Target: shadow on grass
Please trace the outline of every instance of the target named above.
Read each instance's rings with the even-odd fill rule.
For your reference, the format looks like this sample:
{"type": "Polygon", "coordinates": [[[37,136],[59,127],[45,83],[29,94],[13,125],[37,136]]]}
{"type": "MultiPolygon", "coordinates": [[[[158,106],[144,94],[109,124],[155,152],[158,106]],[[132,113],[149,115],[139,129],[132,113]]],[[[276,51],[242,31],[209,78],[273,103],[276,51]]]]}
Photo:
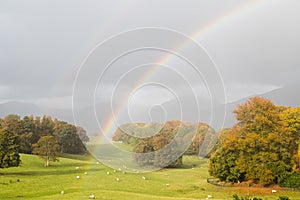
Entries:
{"type": "MultiPolygon", "coordinates": [[[[10,172],[2,173],[3,176],[40,176],[57,175],[68,175],[70,174],[79,175],[84,173],[84,170],[81,169],[77,170],[76,169],[72,170],[59,170],[59,168],[52,168],[52,166],[48,167],[50,168],[46,168],[43,170],[34,170],[30,171],[14,172],[10,172]]],[[[94,172],[103,171],[106,169],[100,168],[98,169],[95,168],[86,170],[88,172],[94,172]]]]}

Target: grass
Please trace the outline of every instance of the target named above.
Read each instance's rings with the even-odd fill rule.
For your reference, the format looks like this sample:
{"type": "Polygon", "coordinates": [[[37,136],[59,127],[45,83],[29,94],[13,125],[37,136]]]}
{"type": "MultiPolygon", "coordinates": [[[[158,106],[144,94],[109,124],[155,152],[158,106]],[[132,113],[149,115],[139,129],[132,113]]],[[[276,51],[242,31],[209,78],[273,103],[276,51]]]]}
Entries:
{"type": "Polygon", "coordinates": [[[97,199],[133,199],[131,200],[144,199],[155,200],[160,199],[164,200],[171,199],[182,200],[205,199],[208,195],[212,195],[214,199],[232,199],[233,194],[259,196],[265,199],[276,199],[280,196],[288,196],[292,199],[296,199],[300,200],[300,192],[289,192],[279,189],[275,195],[271,193],[272,188],[235,187],[236,188],[220,187],[208,184],[206,180],[209,176],[207,170],[207,159],[200,160],[196,157],[184,156],[184,167],[180,169],[164,169],[159,171],[143,174],[135,174],[116,172],[109,168],[101,164],[97,165],[96,161],[87,156],[64,155],[59,162],[51,163],[50,168],[45,168],[41,159],[38,156],[21,154],[22,166],[16,168],[0,169],[0,200],[11,199],[87,199],[90,195],[94,194],[97,199]],[[142,180],[142,176],[146,176],[146,180],[142,180]],[[77,174],[82,178],[76,179],[77,174]],[[116,181],[117,176],[121,181],[116,181]],[[65,194],[59,194],[63,190],[65,194]],[[88,172],[87,176],[83,172],[88,172]],[[110,175],[105,174],[109,171],[110,175]],[[169,183],[169,187],[165,186],[169,183]]]}

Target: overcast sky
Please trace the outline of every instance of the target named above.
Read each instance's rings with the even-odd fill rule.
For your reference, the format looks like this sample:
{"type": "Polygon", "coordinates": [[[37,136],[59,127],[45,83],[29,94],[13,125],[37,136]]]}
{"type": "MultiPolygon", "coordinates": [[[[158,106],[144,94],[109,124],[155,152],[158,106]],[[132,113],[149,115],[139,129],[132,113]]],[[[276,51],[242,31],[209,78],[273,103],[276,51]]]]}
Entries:
{"type": "MultiPolygon", "coordinates": [[[[278,88],[299,83],[300,67],[300,38],[300,1],[296,0],[245,1],[237,0],[224,0],[166,1],[108,1],[64,0],[60,1],[46,0],[30,0],[26,1],[0,0],[0,102],[14,101],[31,102],[42,108],[53,108],[57,109],[72,108],[72,88],[79,68],[92,50],[100,43],[112,36],[122,32],[144,27],[159,27],[165,29],[171,29],[192,38],[197,43],[203,47],[219,71],[226,90],[227,102],[233,101],[250,95],[263,93],[278,88]],[[199,30],[207,28],[202,34],[195,35],[199,30]]],[[[187,88],[191,87],[198,88],[199,93],[205,92],[205,81],[193,77],[193,70],[185,63],[175,58],[167,65],[171,67],[162,69],[150,80],[160,84],[163,79],[168,79],[173,91],[167,89],[170,87],[155,86],[143,87],[139,91],[134,85],[143,73],[133,72],[119,82],[119,86],[115,87],[122,74],[131,71],[134,66],[156,61],[165,56],[162,52],[152,51],[144,51],[140,56],[139,53],[126,56],[120,60],[128,66],[120,70],[121,64],[117,64],[106,73],[97,92],[99,102],[111,95],[113,90],[120,91],[115,95],[116,103],[126,94],[126,86],[129,92],[135,90],[135,96],[131,93],[129,105],[159,105],[174,98],[172,91],[182,96],[186,95],[187,88]],[[180,84],[180,78],[173,69],[177,69],[181,75],[185,73],[184,77],[190,79],[190,85],[180,84]],[[181,69],[183,65],[187,70],[181,69]]],[[[152,42],[158,39],[146,34],[152,42]]],[[[119,45],[135,42],[130,40],[119,45]]],[[[203,96],[209,96],[208,90],[203,96]]],[[[104,65],[98,67],[104,69],[104,65]]]]}

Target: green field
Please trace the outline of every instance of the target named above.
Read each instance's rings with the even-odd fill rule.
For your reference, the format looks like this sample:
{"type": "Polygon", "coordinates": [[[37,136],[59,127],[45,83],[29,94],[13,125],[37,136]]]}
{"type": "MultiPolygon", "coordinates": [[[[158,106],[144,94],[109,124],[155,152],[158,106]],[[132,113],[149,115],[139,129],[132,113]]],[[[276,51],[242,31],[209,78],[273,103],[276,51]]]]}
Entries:
{"type": "Polygon", "coordinates": [[[184,167],[180,169],[165,169],[154,172],[142,174],[138,173],[134,174],[118,172],[106,167],[101,164],[96,164],[96,161],[83,156],[67,155],[68,158],[60,158],[60,161],[52,164],[49,168],[45,168],[41,159],[37,156],[21,154],[22,166],[16,168],[0,169],[0,199],[89,199],[89,195],[95,195],[96,199],[160,199],[205,199],[208,195],[212,195],[214,199],[232,199],[232,194],[236,193],[246,195],[258,196],[264,199],[276,199],[280,196],[288,196],[292,199],[300,199],[300,192],[295,192],[277,189],[277,193],[273,194],[271,192],[272,188],[234,187],[221,187],[208,184],[206,181],[209,176],[207,170],[207,159],[200,160],[196,157],[184,156],[184,167]],[[142,180],[142,176],[146,176],[146,180],[142,180]],[[80,180],[75,177],[80,175],[80,180]],[[109,176],[106,172],[110,172],[109,176]],[[115,180],[119,177],[119,181],[115,180]],[[165,184],[169,184],[168,188],[165,184]],[[64,190],[64,194],[60,193],[64,190]]]}

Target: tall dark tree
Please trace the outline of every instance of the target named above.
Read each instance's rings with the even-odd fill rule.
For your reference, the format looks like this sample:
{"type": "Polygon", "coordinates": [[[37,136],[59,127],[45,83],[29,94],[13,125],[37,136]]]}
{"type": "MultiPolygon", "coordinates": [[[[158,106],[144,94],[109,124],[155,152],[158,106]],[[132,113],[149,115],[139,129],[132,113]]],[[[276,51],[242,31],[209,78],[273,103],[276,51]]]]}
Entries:
{"type": "Polygon", "coordinates": [[[58,141],[61,148],[61,153],[71,153],[76,154],[85,153],[86,151],[86,149],[79,137],[77,130],[75,126],[64,122],[57,122],[54,129],[55,130],[54,134],[58,141]]]}
{"type": "Polygon", "coordinates": [[[26,116],[21,120],[22,126],[22,133],[20,136],[20,153],[28,153],[28,154],[32,153],[32,144],[36,143],[37,142],[39,138],[37,134],[36,133],[36,128],[33,116],[26,116]]]}
{"type": "Polygon", "coordinates": [[[55,125],[51,117],[49,116],[43,116],[41,123],[41,131],[43,136],[46,135],[53,135],[54,127],[55,125]]]}
{"type": "Polygon", "coordinates": [[[19,136],[16,134],[9,132],[7,129],[3,128],[1,129],[0,130],[0,168],[16,167],[20,165],[21,162],[19,152],[18,154],[19,142],[19,136]]]}

